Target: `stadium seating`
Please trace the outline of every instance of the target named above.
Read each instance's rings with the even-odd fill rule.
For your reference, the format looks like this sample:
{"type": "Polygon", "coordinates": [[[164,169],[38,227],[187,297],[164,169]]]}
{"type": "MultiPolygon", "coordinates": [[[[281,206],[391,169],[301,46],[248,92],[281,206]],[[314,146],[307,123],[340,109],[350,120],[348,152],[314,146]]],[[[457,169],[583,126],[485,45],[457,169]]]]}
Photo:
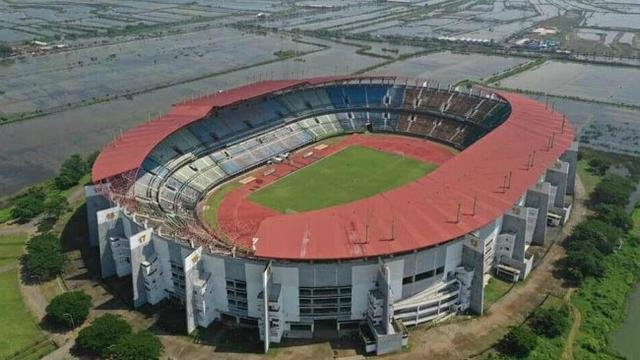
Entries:
{"type": "Polygon", "coordinates": [[[378,107],[383,105],[383,100],[388,91],[389,85],[375,84],[370,84],[372,85],[367,85],[366,89],[367,103],[369,107],[378,107]]]}
{"type": "Polygon", "coordinates": [[[413,108],[417,107],[418,92],[420,92],[416,89],[406,89],[404,97],[404,106],[413,108]]]}
{"type": "Polygon", "coordinates": [[[348,107],[367,107],[367,101],[363,86],[359,85],[346,85],[341,87],[343,95],[344,101],[348,107]]]}
{"type": "Polygon", "coordinates": [[[403,104],[405,91],[405,87],[403,86],[393,86],[389,88],[387,95],[387,102],[389,107],[394,108],[394,109],[399,107],[403,104]]]}
{"type": "Polygon", "coordinates": [[[192,214],[198,201],[207,191],[230,177],[262,164],[280,154],[291,151],[324,138],[344,133],[366,131],[368,126],[375,132],[394,132],[441,141],[460,148],[468,146],[502,121],[510,110],[509,106],[498,99],[466,94],[443,89],[363,82],[363,83],[334,84],[300,89],[245,102],[216,111],[207,117],[175,132],[154,148],[142,164],[133,191],[139,202],[138,211],[146,214],[152,219],[162,218],[163,214],[192,214]]]}

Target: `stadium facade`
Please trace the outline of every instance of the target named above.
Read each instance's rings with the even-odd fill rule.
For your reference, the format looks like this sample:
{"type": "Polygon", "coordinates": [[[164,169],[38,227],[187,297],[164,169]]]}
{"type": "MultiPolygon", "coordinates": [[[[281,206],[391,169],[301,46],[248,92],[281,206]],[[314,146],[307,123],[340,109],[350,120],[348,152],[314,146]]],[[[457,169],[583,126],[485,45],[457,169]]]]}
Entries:
{"type": "Polygon", "coordinates": [[[93,185],[86,189],[91,244],[99,247],[102,276],[132,277],[134,306],[174,299],[184,305],[188,331],[219,321],[240,326],[258,327],[266,348],[287,338],[309,338],[326,327],[340,331],[359,331],[368,351],[382,354],[398,350],[407,340],[406,326],[439,320],[464,312],[483,314],[484,287],[490,273],[518,282],[529,275],[534,257],[527,251],[530,245],[544,245],[548,225],[562,225],[570,214],[578,150],[566,118],[545,105],[519,95],[441,88],[435,83],[391,77],[328,77],[302,80],[263,81],[174,105],[169,113],[130,130],[104,148],[93,167],[93,185]],[[263,220],[250,240],[219,237],[199,220],[198,205],[213,188],[258,168],[279,154],[296,151],[329,137],[357,132],[392,133],[442,143],[461,151],[421,180],[370,198],[364,211],[360,201],[308,213],[283,214],[263,220]],[[371,213],[377,224],[366,223],[362,211],[371,213]]]}

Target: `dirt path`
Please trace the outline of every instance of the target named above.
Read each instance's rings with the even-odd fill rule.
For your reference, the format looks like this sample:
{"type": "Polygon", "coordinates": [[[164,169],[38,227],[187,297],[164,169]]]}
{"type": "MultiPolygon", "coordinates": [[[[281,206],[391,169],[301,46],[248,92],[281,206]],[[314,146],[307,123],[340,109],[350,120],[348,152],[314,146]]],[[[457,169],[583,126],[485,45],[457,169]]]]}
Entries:
{"type": "Polygon", "coordinates": [[[574,320],[570,331],[566,341],[565,346],[562,357],[563,360],[573,360],[573,345],[581,324],[581,320],[582,320],[580,311],[573,305],[570,305],[570,309],[574,320]]]}
{"type": "Polygon", "coordinates": [[[37,221],[40,219],[36,219],[24,224],[14,224],[16,223],[8,224],[0,224],[0,235],[13,235],[21,233],[26,233],[30,235],[35,234],[37,227],[37,221]]]}

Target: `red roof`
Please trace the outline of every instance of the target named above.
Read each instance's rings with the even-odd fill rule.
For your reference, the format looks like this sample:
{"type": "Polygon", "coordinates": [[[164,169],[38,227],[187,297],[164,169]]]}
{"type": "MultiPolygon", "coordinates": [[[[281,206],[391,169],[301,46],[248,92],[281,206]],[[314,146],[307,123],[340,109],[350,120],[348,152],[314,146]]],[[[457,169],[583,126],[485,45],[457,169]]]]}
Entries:
{"type": "MultiPolygon", "coordinates": [[[[381,194],[344,205],[302,213],[269,217],[262,222],[256,234],[256,257],[305,260],[341,259],[371,256],[410,251],[446,242],[482,227],[504,214],[570,145],[573,139],[573,131],[567,122],[562,132],[563,117],[535,101],[520,95],[507,93],[501,95],[511,104],[512,113],[504,123],[434,171],[415,182],[381,194]],[[536,153],[534,165],[527,170],[527,162],[534,149],[536,153]],[[510,188],[503,189],[504,178],[511,172],[510,188]],[[546,149],[552,134],[556,134],[553,148],[546,149]],[[458,203],[462,208],[460,220],[456,222],[458,203]],[[476,212],[472,214],[474,199],[476,203],[476,212]]],[[[204,117],[216,108],[276,91],[303,85],[350,79],[346,77],[326,77],[306,80],[265,81],[229,90],[192,101],[176,104],[168,114],[133,128],[103,149],[93,167],[92,178],[95,183],[138,168],[146,157],[161,141],[174,132],[204,117]]]]}
{"type": "Polygon", "coordinates": [[[161,141],[176,131],[192,123],[201,119],[215,109],[260,96],[276,91],[298,86],[319,84],[325,82],[351,79],[354,77],[335,76],[331,77],[322,77],[300,80],[268,80],[235,88],[206,96],[190,101],[175,104],[167,114],[144,123],[129,130],[120,137],[104,147],[96,160],[92,169],[92,181],[96,183],[114,176],[139,168],[146,157],[161,141]]]}
{"type": "Polygon", "coordinates": [[[544,105],[523,96],[508,93],[501,95],[512,105],[512,113],[504,123],[456,156],[414,183],[365,199],[343,205],[303,213],[268,217],[260,225],[256,234],[256,257],[301,260],[322,260],[366,257],[405,252],[444,243],[485,226],[509,210],[527,190],[569,147],[573,139],[573,131],[567,122],[562,132],[563,116],[546,109],[544,105]],[[510,188],[503,189],[505,178],[511,172],[510,188]],[[534,165],[528,169],[526,165],[535,149],[534,165]],[[550,139],[554,133],[554,147],[547,149],[550,139]],[[460,220],[455,221],[459,203],[461,207],[460,220]],[[476,203],[475,215],[473,211],[474,198],[476,203]]]}

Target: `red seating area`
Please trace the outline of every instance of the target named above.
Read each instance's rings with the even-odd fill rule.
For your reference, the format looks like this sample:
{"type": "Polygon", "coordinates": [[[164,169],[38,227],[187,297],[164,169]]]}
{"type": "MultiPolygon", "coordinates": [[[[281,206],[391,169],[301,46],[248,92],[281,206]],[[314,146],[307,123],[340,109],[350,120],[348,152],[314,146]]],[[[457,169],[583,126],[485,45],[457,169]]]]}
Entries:
{"type": "Polygon", "coordinates": [[[440,123],[435,129],[432,133],[432,136],[436,138],[448,141],[455,135],[456,131],[460,125],[456,122],[449,120],[443,119],[440,123]]]}
{"type": "Polygon", "coordinates": [[[420,107],[439,111],[443,104],[447,102],[447,101],[451,95],[451,93],[447,91],[433,91],[427,93],[427,96],[423,96],[420,107]]]}
{"type": "Polygon", "coordinates": [[[479,100],[477,98],[464,94],[457,94],[450,100],[449,106],[446,110],[446,112],[452,113],[460,116],[465,117],[468,112],[474,109],[477,105],[479,100]]]}
{"type": "Polygon", "coordinates": [[[411,133],[424,136],[429,135],[434,127],[438,120],[434,118],[427,116],[421,115],[416,118],[411,127],[409,131],[411,133]]]}
{"type": "Polygon", "coordinates": [[[494,100],[486,99],[478,106],[478,107],[476,111],[474,112],[470,118],[470,120],[477,123],[481,123],[482,121],[491,110],[498,102],[494,100]]]}
{"type": "Polygon", "coordinates": [[[416,103],[417,93],[420,90],[416,89],[405,89],[404,105],[410,107],[414,107],[416,103]]]}
{"type": "Polygon", "coordinates": [[[403,114],[404,115],[400,115],[397,126],[397,131],[402,132],[408,132],[409,127],[411,123],[410,124],[410,120],[411,115],[407,115],[403,114]]]}

